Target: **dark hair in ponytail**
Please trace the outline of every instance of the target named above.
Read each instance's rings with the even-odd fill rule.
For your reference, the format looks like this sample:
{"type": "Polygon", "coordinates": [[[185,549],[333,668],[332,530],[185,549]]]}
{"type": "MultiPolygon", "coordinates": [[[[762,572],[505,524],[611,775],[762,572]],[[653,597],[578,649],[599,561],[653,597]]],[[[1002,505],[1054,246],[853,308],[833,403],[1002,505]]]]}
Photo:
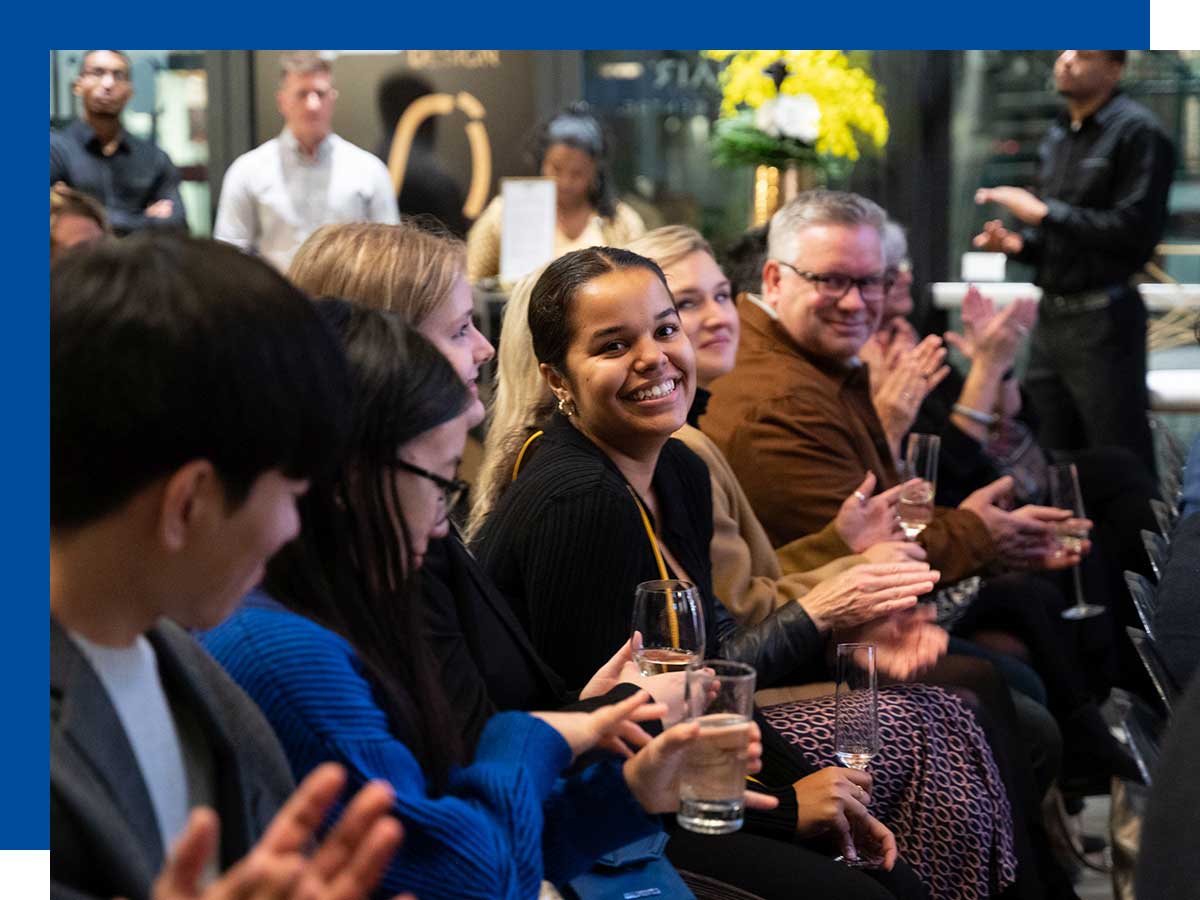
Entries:
{"type": "Polygon", "coordinates": [[[670,295],[670,291],[661,268],[652,260],[628,250],[608,247],[592,247],[565,254],[548,265],[533,287],[529,305],[528,320],[535,355],[539,363],[545,363],[565,375],[565,361],[572,334],[570,316],[574,298],[579,289],[591,281],[612,271],[636,268],[646,269],[656,276],[670,295]]]}

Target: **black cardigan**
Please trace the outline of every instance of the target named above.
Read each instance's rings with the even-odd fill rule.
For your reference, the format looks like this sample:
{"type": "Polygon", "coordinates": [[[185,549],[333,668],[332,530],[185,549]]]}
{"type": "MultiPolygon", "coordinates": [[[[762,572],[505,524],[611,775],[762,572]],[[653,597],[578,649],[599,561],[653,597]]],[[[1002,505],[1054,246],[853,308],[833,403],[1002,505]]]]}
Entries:
{"type": "Polygon", "coordinates": [[[441,668],[441,681],[467,747],[474,747],[488,719],[500,710],[553,710],[566,707],[576,711],[586,711],[627,698],[638,689],[633,685],[621,684],[605,694],[582,701],[539,656],[509,606],[456,535],[430,543],[421,571],[423,603],[431,646],[441,668]]]}
{"type": "MultiPolygon", "coordinates": [[[[660,577],[648,537],[626,481],[612,460],[557,413],[526,455],[519,478],[503,494],[479,534],[476,549],[480,561],[524,625],[538,653],[572,687],[579,688],[630,636],[635,585],[660,577]]],[[[652,479],[662,520],[652,523],[657,535],[697,586],[704,602],[708,654],[747,662],[758,670],[760,686],[807,677],[797,667],[823,672],[823,640],[799,604],[788,604],[754,627],[739,627],[713,592],[709,547],[713,533],[711,484],[706,464],[682,443],[671,438],[662,451],[652,479]]]]}

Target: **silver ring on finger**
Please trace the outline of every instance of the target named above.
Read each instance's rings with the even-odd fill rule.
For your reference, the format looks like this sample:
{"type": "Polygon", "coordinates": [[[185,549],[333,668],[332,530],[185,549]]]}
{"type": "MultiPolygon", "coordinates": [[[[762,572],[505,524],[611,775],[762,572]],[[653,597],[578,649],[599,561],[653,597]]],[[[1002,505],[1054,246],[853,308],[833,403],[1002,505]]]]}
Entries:
{"type": "Polygon", "coordinates": [[[866,504],[868,500],[867,496],[860,490],[854,490],[853,496],[858,500],[860,504],[866,504]]]}

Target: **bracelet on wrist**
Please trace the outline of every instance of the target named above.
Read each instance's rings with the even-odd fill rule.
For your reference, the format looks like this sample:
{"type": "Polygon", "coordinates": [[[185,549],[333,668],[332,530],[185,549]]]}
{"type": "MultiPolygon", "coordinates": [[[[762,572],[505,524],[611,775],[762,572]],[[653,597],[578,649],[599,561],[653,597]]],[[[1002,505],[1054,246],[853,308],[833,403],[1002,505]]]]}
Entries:
{"type": "Polygon", "coordinates": [[[986,413],[959,403],[955,403],[952,410],[971,421],[989,428],[995,425],[999,420],[999,415],[986,413]]]}

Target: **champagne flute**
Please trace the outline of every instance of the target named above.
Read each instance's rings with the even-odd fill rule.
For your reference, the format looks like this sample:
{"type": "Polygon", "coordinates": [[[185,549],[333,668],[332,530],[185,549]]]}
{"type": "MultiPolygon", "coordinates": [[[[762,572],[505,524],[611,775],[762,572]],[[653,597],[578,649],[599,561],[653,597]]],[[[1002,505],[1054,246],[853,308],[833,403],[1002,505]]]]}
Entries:
{"type": "Polygon", "coordinates": [[[936,435],[913,433],[908,438],[905,458],[899,462],[898,468],[903,482],[919,479],[918,483],[911,484],[903,489],[899,498],[898,515],[901,526],[908,540],[914,540],[933,519],[940,437],[936,435]]]}
{"type": "MultiPolygon", "coordinates": [[[[1056,524],[1056,538],[1061,552],[1079,553],[1088,534],[1076,522],[1085,516],[1076,467],[1073,463],[1052,464],[1048,468],[1049,502],[1054,508],[1070,510],[1073,519],[1056,524]]],[[[1075,597],[1074,604],[1061,612],[1062,617],[1069,620],[1079,620],[1096,616],[1106,612],[1106,606],[1088,603],[1084,600],[1080,567],[1077,563],[1072,569],[1075,597]]]]}
{"type": "Polygon", "coordinates": [[[689,582],[678,580],[654,580],[637,585],[635,594],[632,631],[641,633],[641,646],[634,649],[633,658],[642,674],[648,676],[687,670],[704,658],[705,636],[703,612],[698,589],[689,582]]]}
{"type": "MultiPolygon", "coordinates": [[[[836,666],[834,752],[845,767],[865,771],[871,759],[878,753],[880,746],[878,723],[878,690],[874,644],[842,643],[837,646],[836,666]]],[[[861,857],[851,836],[839,861],[853,867],[877,868],[881,861],[861,857]]]]}

